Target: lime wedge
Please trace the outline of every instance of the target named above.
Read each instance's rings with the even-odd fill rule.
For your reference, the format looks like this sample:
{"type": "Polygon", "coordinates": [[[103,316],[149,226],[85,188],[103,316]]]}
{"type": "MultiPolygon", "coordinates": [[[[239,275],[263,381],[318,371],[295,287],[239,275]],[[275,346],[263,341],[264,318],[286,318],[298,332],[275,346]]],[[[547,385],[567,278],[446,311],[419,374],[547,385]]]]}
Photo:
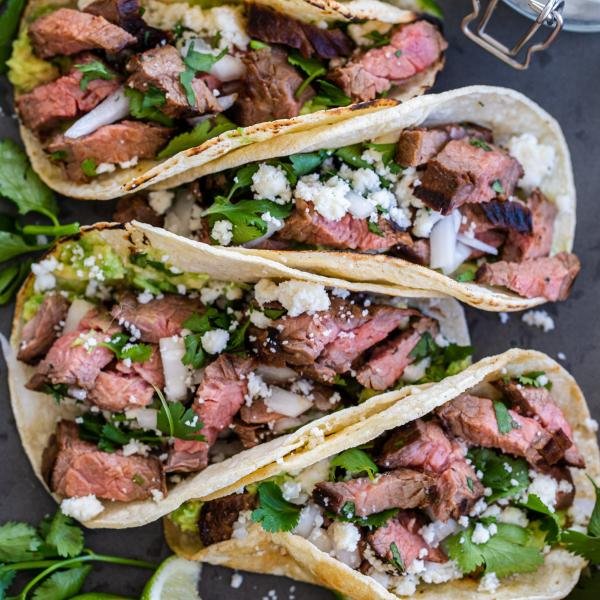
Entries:
{"type": "Polygon", "coordinates": [[[201,571],[201,563],[187,560],[172,555],[162,563],[146,585],[140,600],[201,600],[198,591],[198,583],[201,571]]]}

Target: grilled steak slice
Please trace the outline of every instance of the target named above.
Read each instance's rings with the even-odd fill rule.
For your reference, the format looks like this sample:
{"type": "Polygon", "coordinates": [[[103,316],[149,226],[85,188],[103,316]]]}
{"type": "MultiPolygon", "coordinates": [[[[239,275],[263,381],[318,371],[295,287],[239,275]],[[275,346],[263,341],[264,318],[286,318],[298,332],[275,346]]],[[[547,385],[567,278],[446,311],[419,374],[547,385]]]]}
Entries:
{"type": "Polygon", "coordinates": [[[366,101],[374,99],[377,94],[389,90],[393,84],[401,84],[435,64],[441,58],[443,51],[447,48],[447,44],[436,27],[425,20],[420,20],[413,23],[402,25],[392,30],[390,37],[390,44],[382,47],[355,53],[347,64],[334,68],[326,76],[342,88],[346,94],[356,101],[366,101]]]}
{"type": "Polygon", "coordinates": [[[128,162],[136,158],[141,160],[154,158],[159,150],[167,141],[171,134],[171,129],[145,122],[124,120],[118,123],[101,127],[89,135],[77,138],[66,138],[61,134],[54,137],[47,145],[45,149],[50,153],[58,152],[66,153],[66,171],[69,178],[75,181],[87,181],[87,177],[83,172],[81,166],[83,161],[87,159],[92,160],[96,166],[105,163],[115,164],[128,162]]]}
{"type": "Polygon", "coordinates": [[[254,399],[251,405],[243,405],[240,410],[240,417],[243,422],[251,425],[272,423],[286,416],[276,412],[269,411],[264,401],[260,399],[254,399]]]}
{"type": "Polygon", "coordinates": [[[278,48],[266,48],[255,51],[249,51],[241,57],[246,70],[237,100],[231,109],[232,119],[244,127],[257,123],[298,116],[304,103],[314,96],[314,90],[308,85],[297,98],[296,93],[304,79],[293,66],[288,63],[286,54],[278,48]]]}
{"type": "Polygon", "coordinates": [[[403,468],[387,472],[372,480],[367,477],[350,480],[346,482],[319,482],[314,489],[313,498],[316,503],[330,511],[339,515],[343,508],[345,513],[352,513],[357,516],[364,517],[386,510],[394,508],[416,508],[425,506],[428,502],[434,481],[430,475],[410,469],[403,468]],[[353,509],[348,503],[353,505],[353,509]]]}
{"type": "Polygon", "coordinates": [[[165,384],[164,373],[160,352],[157,346],[153,346],[151,355],[149,359],[143,362],[131,362],[131,364],[127,364],[123,361],[118,361],[115,366],[116,370],[122,373],[137,375],[152,386],[163,388],[165,384]]]}
{"type": "Polygon", "coordinates": [[[68,302],[62,295],[53,293],[46,296],[33,317],[23,327],[17,359],[26,363],[33,364],[47,353],[56,339],[61,327],[61,323],[65,320],[69,306],[68,302]]]}
{"type": "Polygon", "coordinates": [[[128,46],[136,43],[136,38],[120,27],[114,25],[102,17],[68,8],[61,8],[35,20],[29,27],[29,34],[35,53],[44,59],[59,55],[74,55],[86,50],[101,49],[111,53],[116,53],[128,46]]]}
{"type": "Polygon", "coordinates": [[[315,245],[344,250],[350,249],[364,251],[385,251],[394,246],[401,243],[410,243],[411,238],[408,233],[395,230],[388,219],[381,218],[377,223],[381,231],[380,235],[369,230],[369,223],[367,219],[355,218],[351,214],[347,214],[338,221],[326,219],[316,211],[312,202],[297,199],[294,211],[285,221],[284,227],[276,235],[276,239],[294,241],[311,245],[315,245]]]}
{"type": "Polygon", "coordinates": [[[164,226],[164,216],[159,214],[150,206],[146,197],[142,194],[137,194],[130,196],[124,196],[118,199],[115,210],[112,216],[112,220],[121,223],[125,223],[136,220],[159,227],[164,226]]]}
{"type": "Polygon", "coordinates": [[[493,136],[491,130],[472,124],[460,124],[452,123],[429,128],[425,127],[417,127],[403,130],[398,141],[396,155],[396,162],[405,167],[415,167],[425,164],[437,154],[448,141],[467,138],[476,139],[488,143],[493,143],[493,136]]]}
{"type": "Polygon", "coordinates": [[[543,387],[539,388],[518,384],[513,381],[506,383],[502,380],[494,383],[518,412],[526,416],[536,418],[543,426],[547,430],[552,433],[562,431],[570,441],[572,445],[566,450],[564,457],[566,463],[573,467],[584,468],[585,464],[584,459],[575,445],[572,430],[561,409],[554,401],[549,391],[543,387]]]}
{"type": "Polygon", "coordinates": [[[283,13],[264,6],[252,3],[247,3],[247,30],[250,37],[272,44],[280,44],[297,49],[306,58],[317,55],[320,59],[328,59],[350,55],[354,47],[353,41],[340,28],[327,29],[292,18],[283,13]]]}
{"type": "Polygon", "coordinates": [[[508,410],[511,420],[515,425],[509,432],[504,434],[499,431],[492,400],[467,394],[462,395],[438,409],[438,414],[452,434],[463,439],[469,444],[491,448],[496,448],[506,453],[523,457],[531,464],[537,467],[558,462],[564,454],[564,448],[557,448],[557,438],[551,434],[535,419],[523,416],[513,410],[508,410]]]}
{"type": "Polygon", "coordinates": [[[503,251],[502,258],[507,261],[519,262],[549,255],[551,250],[554,230],[554,224],[557,213],[557,206],[548,200],[537,188],[528,200],[527,205],[531,214],[532,228],[527,232],[521,232],[510,230],[503,251]]]}
{"type": "Polygon", "coordinates": [[[165,472],[198,472],[203,470],[208,464],[209,460],[208,455],[209,447],[205,442],[199,441],[176,439],[168,454],[168,458],[165,467],[165,472]]]}
{"type": "Polygon", "coordinates": [[[124,456],[119,452],[112,453],[102,452],[93,444],[79,439],[77,427],[74,422],[60,421],[57,427],[55,440],[51,440],[57,447],[50,452],[56,455],[51,475],[51,491],[67,497],[82,497],[92,494],[102,499],[126,502],[151,498],[153,489],[166,494],[165,481],[160,462],[155,457],[124,456]]]}
{"type": "Polygon", "coordinates": [[[247,492],[242,494],[233,494],[214,500],[209,501],[204,503],[201,508],[198,524],[199,535],[203,545],[208,546],[213,544],[231,539],[233,532],[233,526],[239,516],[240,512],[254,509],[256,506],[256,496],[247,492]]]}
{"type": "Polygon", "coordinates": [[[448,560],[441,549],[429,547],[418,531],[425,525],[424,519],[412,511],[402,511],[394,518],[389,521],[383,526],[378,528],[367,536],[367,541],[380,558],[388,562],[392,562],[394,558],[390,547],[393,543],[398,550],[405,568],[409,568],[415,559],[422,558],[428,561],[441,563],[448,560]],[[423,550],[428,550],[424,557],[423,550]]]}
{"type": "Polygon", "coordinates": [[[237,435],[245,449],[251,448],[273,437],[271,430],[269,428],[262,425],[249,425],[239,421],[232,423],[231,430],[237,435]]]}
{"type": "Polygon", "coordinates": [[[543,297],[551,301],[564,300],[568,297],[572,285],[580,269],[580,260],[573,254],[562,252],[554,256],[537,258],[518,262],[499,261],[494,263],[485,263],[478,270],[476,274],[476,282],[496,286],[503,286],[525,298],[543,297]]]}
{"type": "Polygon", "coordinates": [[[113,352],[105,347],[98,345],[105,338],[96,332],[90,331],[84,334],[77,331],[63,335],[56,340],[45,357],[38,366],[37,372],[27,385],[31,389],[39,390],[45,383],[54,384],[63,384],[88,389],[92,388],[101,370],[113,360],[113,352]]]}
{"type": "Polygon", "coordinates": [[[389,388],[400,378],[406,367],[414,361],[411,353],[425,332],[435,337],[438,331],[437,323],[432,319],[423,317],[407,330],[397,334],[379,346],[375,348],[368,362],[360,368],[356,377],[359,383],[365,387],[377,390],[384,390],[389,388]]]}
{"type": "Polygon", "coordinates": [[[84,332],[90,330],[98,331],[111,336],[121,331],[121,329],[114,318],[103,308],[94,307],[85,314],[77,326],[77,331],[84,332]]]}
{"type": "Polygon", "coordinates": [[[192,83],[196,98],[195,106],[190,106],[184,89],[180,81],[180,75],[186,68],[178,50],[173,45],[163,45],[133,56],[127,64],[127,70],[132,74],[127,81],[127,85],[144,93],[153,88],[163,92],[165,96],[165,102],[160,108],[161,112],[173,118],[177,118],[199,114],[221,112],[222,109],[211,91],[202,79],[194,79],[192,83]]]}
{"type": "Polygon", "coordinates": [[[154,393],[153,387],[140,376],[123,374],[117,371],[102,371],[95,380],[94,386],[87,396],[87,400],[102,410],[107,410],[113,412],[119,412],[129,409],[144,407],[151,403],[154,393]]]}
{"type": "Polygon", "coordinates": [[[464,139],[449,141],[437,156],[428,162],[421,178],[421,185],[414,189],[414,194],[430,207],[446,214],[466,203],[481,203],[491,201],[499,193],[507,197],[513,194],[516,185],[523,172],[521,165],[505,151],[490,144],[487,150],[472,144],[464,139]]]}
{"type": "Polygon", "coordinates": [[[126,327],[135,327],[140,333],[140,341],[157,344],[161,338],[170,337],[179,333],[183,327],[183,323],[195,313],[202,314],[205,309],[199,300],[172,294],[168,294],[161,298],[157,298],[141,305],[132,294],[127,294],[111,309],[111,314],[118,322],[126,327]]]}
{"type": "Polygon", "coordinates": [[[450,441],[438,423],[434,421],[425,421],[418,419],[395,431],[385,442],[377,460],[377,464],[386,469],[393,469],[401,467],[406,467],[423,470],[435,473],[443,473],[454,461],[462,458],[462,454],[457,446],[450,441]]]}
{"type": "Polygon", "coordinates": [[[469,513],[478,499],[484,495],[484,487],[478,479],[474,470],[463,458],[455,461],[440,475],[436,478],[432,504],[428,509],[434,520],[446,521],[450,518],[458,519],[462,515],[469,513]]]}
{"type": "Polygon", "coordinates": [[[466,205],[461,208],[472,207],[474,210],[479,209],[491,225],[497,228],[520,234],[530,233],[532,230],[532,219],[531,210],[521,202],[505,200],[494,200],[480,205],[466,205]]]}
{"type": "MultiPolygon", "coordinates": [[[[73,68],[65,75],[51,82],[38,86],[28,93],[20,96],[17,100],[17,106],[20,117],[26,127],[39,134],[46,133],[63,121],[75,118],[90,111],[119,87],[119,82],[116,78],[108,80],[100,79],[95,79],[89,82],[86,89],[82,90],[80,85],[84,74],[77,68],[73,68]]],[[[85,64],[96,58],[88,55],[75,60],[76,64],[85,64]]]]}
{"type": "Polygon", "coordinates": [[[429,239],[415,239],[409,235],[407,240],[397,244],[388,250],[387,253],[392,256],[401,258],[410,262],[424,266],[428,266],[430,263],[430,244],[429,239]]]}

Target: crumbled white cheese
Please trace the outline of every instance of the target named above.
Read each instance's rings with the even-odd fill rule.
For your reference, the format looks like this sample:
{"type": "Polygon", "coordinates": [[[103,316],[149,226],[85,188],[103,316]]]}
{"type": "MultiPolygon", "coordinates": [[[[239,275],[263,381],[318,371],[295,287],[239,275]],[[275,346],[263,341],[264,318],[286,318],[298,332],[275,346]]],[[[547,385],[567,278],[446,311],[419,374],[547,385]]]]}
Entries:
{"type": "Polygon", "coordinates": [[[231,587],[235,589],[239,589],[241,586],[243,582],[243,577],[242,575],[238,573],[234,573],[231,578],[231,580],[230,587],[231,587]]]}
{"type": "Polygon", "coordinates": [[[529,473],[531,481],[526,493],[527,495],[532,494],[537,495],[544,504],[553,510],[556,503],[556,497],[558,489],[558,483],[552,476],[531,469],[529,473]]]}
{"type": "Polygon", "coordinates": [[[356,550],[361,537],[360,531],[354,524],[338,521],[334,521],[328,530],[330,532],[336,551],[345,550],[352,552],[356,550]]]}
{"type": "Polygon", "coordinates": [[[116,168],[115,164],[106,162],[102,162],[104,163],[99,163],[96,167],[95,171],[96,175],[98,175],[112,172],[116,170],[116,168]]]}
{"type": "Polygon", "coordinates": [[[529,521],[525,512],[515,507],[507,506],[501,513],[498,517],[499,522],[504,523],[514,524],[523,527],[527,527],[529,521]]]}
{"type": "Polygon", "coordinates": [[[348,211],[351,205],[350,199],[346,196],[350,193],[350,186],[346,181],[335,175],[323,183],[319,179],[319,174],[306,175],[299,180],[294,191],[294,197],[306,200],[313,203],[316,211],[325,218],[329,220],[337,221],[343,218],[348,211]]]}
{"type": "Polygon", "coordinates": [[[232,539],[243,539],[247,537],[248,533],[248,526],[251,522],[251,511],[241,511],[233,525],[232,539]]]}
{"type": "Polygon", "coordinates": [[[121,162],[118,163],[121,169],[125,169],[130,168],[137,165],[139,160],[139,156],[134,156],[134,157],[127,161],[121,162]]]}
{"type": "Polygon", "coordinates": [[[150,450],[150,446],[131,438],[127,444],[123,445],[122,450],[123,456],[130,456],[136,454],[143,456],[147,456],[150,450]]]}
{"type": "Polygon", "coordinates": [[[56,279],[52,272],[58,270],[58,260],[53,256],[49,257],[31,265],[31,271],[35,277],[34,288],[35,292],[41,292],[53,289],[56,287],[56,279]]]}
{"type": "Polygon", "coordinates": [[[295,481],[291,480],[286,480],[281,486],[282,495],[284,499],[295,504],[303,504],[307,500],[307,496],[303,493],[302,495],[301,484],[295,481]]]}
{"type": "Polygon", "coordinates": [[[492,532],[481,523],[476,523],[475,527],[471,536],[471,541],[475,544],[483,544],[489,541],[492,532]]]}
{"type": "Polygon", "coordinates": [[[161,190],[157,191],[149,192],[148,197],[148,201],[150,206],[157,214],[162,215],[166,213],[172,205],[175,196],[174,192],[166,190],[161,190]]]}
{"type": "Polygon", "coordinates": [[[147,291],[145,291],[138,294],[137,299],[138,303],[142,304],[146,304],[148,303],[154,299],[154,295],[147,291]]]}
{"type": "Polygon", "coordinates": [[[310,502],[301,509],[298,523],[292,532],[296,534],[308,539],[315,529],[320,529],[324,521],[320,507],[312,502],[310,502]]]}
{"type": "Polygon", "coordinates": [[[418,579],[415,575],[410,574],[397,578],[395,578],[395,582],[397,582],[394,588],[394,593],[400,596],[411,596],[415,594],[418,581],[418,579]]]}
{"type": "Polygon", "coordinates": [[[555,164],[555,151],[554,147],[540,143],[534,135],[530,133],[525,133],[519,136],[514,136],[510,138],[507,146],[510,154],[520,162],[523,167],[524,173],[523,177],[519,181],[519,185],[528,190],[532,189],[541,185],[545,177],[551,174],[555,164]]]}
{"type": "Polygon", "coordinates": [[[161,490],[157,489],[151,489],[150,491],[152,498],[152,500],[156,503],[157,503],[161,502],[164,498],[164,494],[161,490]]]}
{"type": "Polygon", "coordinates": [[[555,328],[554,322],[551,316],[544,310],[531,310],[522,315],[522,321],[528,325],[537,327],[543,329],[544,332],[549,332],[555,328]]]}
{"type": "Polygon", "coordinates": [[[499,580],[495,573],[491,572],[484,575],[481,579],[478,587],[478,591],[483,592],[488,592],[492,593],[496,591],[500,585],[499,580]]]}
{"type": "Polygon", "coordinates": [[[350,291],[340,288],[336,287],[332,289],[331,294],[336,297],[338,297],[344,299],[350,296],[350,291]]]}
{"type": "Polygon", "coordinates": [[[255,199],[266,199],[282,205],[290,203],[292,195],[291,187],[284,170],[279,165],[273,166],[262,162],[252,177],[252,182],[251,189],[254,193],[255,199]]]}
{"type": "Polygon", "coordinates": [[[560,360],[566,360],[566,355],[562,352],[558,352],[557,354],[557,358],[560,360]]]}
{"type": "Polygon", "coordinates": [[[459,528],[458,523],[453,519],[448,519],[448,521],[434,521],[422,527],[419,531],[420,534],[428,545],[435,548],[439,546],[440,542],[457,531],[459,528]]]}
{"type": "Polygon", "coordinates": [[[421,208],[416,211],[416,215],[413,223],[412,232],[416,237],[425,238],[429,238],[433,227],[438,221],[442,219],[442,215],[439,211],[434,211],[428,208],[421,208]]]}
{"type": "Polygon", "coordinates": [[[591,418],[586,418],[584,422],[584,426],[590,431],[594,433],[598,431],[599,425],[598,427],[598,423],[595,419],[591,418]]]}
{"type": "Polygon", "coordinates": [[[380,189],[380,179],[374,170],[367,168],[361,168],[354,170],[344,164],[339,171],[340,176],[349,181],[354,191],[361,195],[363,195],[368,192],[375,191],[380,189]]]}
{"type": "Polygon", "coordinates": [[[270,327],[274,322],[266,316],[262,311],[252,310],[249,316],[250,322],[257,327],[263,329],[270,327]]]}
{"type": "Polygon", "coordinates": [[[223,351],[226,347],[230,336],[229,332],[223,329],[215,329],[206,332],[200,337],[203,349],[210,354],[217,354],[223,351]]]}
{"type": "Polygon", "coordinates": [[[320,284],[292,280],[283,282],[278,285],[268,280],[262,279],[255,286],[255,298],[261,305],[269,302],[276,301],[281,303],[291,317],[297,316],[305,312],[311,314],[315,312],[326,310],[330,307],[330,300],[324,286],[320,284]]]}
{"type": "Polygon", "coordinates": [[[81,497],[67,498],[62,501],[60,507],[63,514],[74,518],[79,521],[84,522],[93,518],[100,514],[104,509],[103,505],[94,494],[81,497]]]}
{"type": "Polygon", "coordinates": [[[507,323],[510,317],[507,312],[499,312],[498,315],[500,321],[503,325],[507,323]]]}
{"type": "Polygon", "coordinates": [[[573,503],[569,509],[568,513],[574,523],[574,524],[581,525],[587,524],[594,508],[595,500],[591,498],[587,498],[575,497],[573,503]]]}
{"type": "Polygon", "coordinates": [[[426,561],[424,563],[424,568],[420,573],[421,580],[426,583],[440,584],[451,580],[463,578],[463,575],[455,561],[449,560],[443,563],[438,563],[426,561]]]}
{"type": "Polygon", "coordinates": [[[231,222],[227,220],[223,219],[215,222],[211,231],[211,237],[221,245],[226,246],[230,244],[233,238],[233,226],[231,222]]]}

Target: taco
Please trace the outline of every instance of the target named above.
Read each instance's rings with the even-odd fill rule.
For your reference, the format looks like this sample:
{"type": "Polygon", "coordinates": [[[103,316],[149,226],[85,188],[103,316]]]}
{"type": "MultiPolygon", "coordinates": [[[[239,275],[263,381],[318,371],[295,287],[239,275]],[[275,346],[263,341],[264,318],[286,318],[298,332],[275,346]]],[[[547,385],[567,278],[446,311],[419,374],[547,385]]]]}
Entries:
{"type": "Polygon", "coordinates": [[[404,299],[386,294],[383,286],[364,286],[299,272],[257,257],[245,257],[178,238],[147,226],[104,225],[84,229],[78,237],[63,240],[34,267],[19,295],[7,361],[13,409],[24,447],[39,478],[43,480],[67,513],[93,527],[129,527],[144,524],[170,512],[187,499],[210,495],[297,449],[383,409],[409,393],[416,383],[428,384],[469,365],[472,351],[462,308],[455,300],[404,299]]]}
{"type": "Polygon", "coordinates": [[[149,0],[58,0],[30,0],[9,64],[24,141],[37,173],[56,191],[78,198],[111,198],[124,193],[120,186],[187,148],[201,153],[204,142],[228,131],[220,147],[232,148],[272,136],[272,131],[304,131],[335,120],[360,107],[372,110],[395,102],[376,98],[405,99],[426,91],[443,65],[446,43],[436,23],[415,12],[373,0],[343,3],[332,0],[266,0],[197,2],[149,0]],[[311,113],[354,103],[360,105],[325,115],[311,113]],[[241,128],[261,124],[246,131],[241,128]],[[292,118],[307,115],[297,122],[292,118]]]}
{"type": "Polygon", "coordinates": [[[566,298],[581,265],[571,252],[575,225],[575,190],[568,148],[558,123],[531,100],[512,90],[478,86],[423,97],[307,133],[273,136],[271,140],[232,152],[215,161],[195,169],[190,161],[180,175],[160,184],[175,187],[121,200],[122,218],[148,219],[177,233],[212,244],[218,244],[279,261],[291,267],[348,280],[377,282],[397,286],[410,296],[412,290],[424,290],[433,295],[447,295],[486,310],[518,310],[566,298]]]}
{"type": "Polygon", "coordinates": [[[594,487],[587,476],[599,480],[600,463],[597,439],[582,392],[570,375],[557,363],[541,353],[516,349],[484,360],[430,388],[413,392],[410,397],[330,438],[311,452],[295,452],[273,467],[258,471],[243,489],[221,498],[187,503],[165,520],[166,537],[172,549],[186,558],[258,572],[284,575],[330,588],[355,600],[390,599],[417,593],[420,598],[447,598],[463,595],[473,598],[563,598],[572,590],[586,561],[568,550],[586,551],[581,544],[572,546],[570,541],[587,537],[579,533],[589,519],[594,503],[594,487]]]}

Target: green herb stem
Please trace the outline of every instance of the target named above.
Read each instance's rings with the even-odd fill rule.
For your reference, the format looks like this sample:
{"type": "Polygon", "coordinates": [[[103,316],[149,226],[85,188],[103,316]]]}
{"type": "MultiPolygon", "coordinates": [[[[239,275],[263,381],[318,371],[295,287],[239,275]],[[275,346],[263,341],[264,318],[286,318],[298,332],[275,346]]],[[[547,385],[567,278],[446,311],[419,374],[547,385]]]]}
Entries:
{"type": "Polygon", "coordinates": [[[305,79],[299,86],[294,94],[296,98],[300,98],[301,95],[311,82],[322,75],[326,74],[325,68],[321,68],[316,70],[305,79]]]}
{"type": "Polygon", "coordinates": [[[58,224],[52,225],[27,225],[23,227],[23,235],[46,235],[55,237],[59,237],[73,235],[79,232],[80,225],[76,222],[63,225],[58,224]]]}

